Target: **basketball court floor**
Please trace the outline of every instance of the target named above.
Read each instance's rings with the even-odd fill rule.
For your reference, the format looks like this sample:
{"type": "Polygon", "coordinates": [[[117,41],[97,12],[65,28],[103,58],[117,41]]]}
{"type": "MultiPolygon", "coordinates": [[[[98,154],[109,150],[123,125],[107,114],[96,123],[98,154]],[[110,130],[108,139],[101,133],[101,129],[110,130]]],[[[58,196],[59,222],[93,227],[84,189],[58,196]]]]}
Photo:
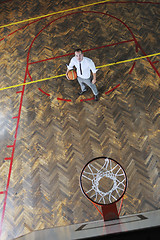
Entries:
{"type": "Polygon", "coordinates": [[[0,229],[1,239],[13,239],[32,232],[32,231],[102,220],[102,217],[92,204],[81,192],[79,181],[81,171],[86,163],[92,159],[101,156],[113,158],[123,166],[127,175],[128,183],[120,215],[125,216],[147,212],[158,211],[160,207],[160,91],[160,4],[159,0],[145,1],[114,1],[78,0],[74,1],[64,0],[53,1],[49,0],[1,0],[0,5],[0,229]],[[65,75],[66,67],[74,53],[74,48],[83,48],[85,56],[90,58],[95,62],[97,69],[97,85],[100,97],[98,102],[94,101],[90,89],[84,96],[78,96],[79,88],[77,81],[67,81],[65,75]]]}

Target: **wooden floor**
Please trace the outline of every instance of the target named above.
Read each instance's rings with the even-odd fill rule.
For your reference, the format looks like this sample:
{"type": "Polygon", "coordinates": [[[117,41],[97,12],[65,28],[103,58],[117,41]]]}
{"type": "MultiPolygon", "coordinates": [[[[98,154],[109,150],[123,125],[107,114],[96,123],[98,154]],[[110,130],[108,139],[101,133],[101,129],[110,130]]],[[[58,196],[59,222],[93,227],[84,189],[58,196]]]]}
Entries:
{"type": "Polygon", "coordinates": [[[160,208],[160,93],[159,85],[160,81],[160,60],[159,55],[134,61],[135,58],[160,52],[160,5],[158,0],[153,0],[152,3],[126,1],[108,2],[101,4],[95,4],[96,0],[85,1],[81,0],[72,1],[66,0],[33,0],[27,1],[13,0],[9,1],[0,1],[0,154],[0,197],[1,239],[12,239],[35,230],[96,220],[101,219],[101,215],[83,195],[80,189],[79,180],[81,170],[86,163],[93,158],[100,156],[110,157],[118,161],[125,169],[128,179],[128,186],[124,198],[121,215],[136,213],[155,210],[160,208]],[[73,55],[71,55],[77,47],[83,48],[85,56],[92,58],[98,68],[97,77],[97,86],[100,93],[100,98],[98,102],[91,100],[93,96],[90,90],[83,96],[78,97],[79,86],[76,81],[71,82],[66,80],[65,76],[66,66],[73,55]],[[16,85],[47,78],[50,79],[44,81],[15,87],[16,85]],[[133,61],[126,62],[129,58],[133,61]],[[113,63],[124,61],[118,64],[113,63]]]}

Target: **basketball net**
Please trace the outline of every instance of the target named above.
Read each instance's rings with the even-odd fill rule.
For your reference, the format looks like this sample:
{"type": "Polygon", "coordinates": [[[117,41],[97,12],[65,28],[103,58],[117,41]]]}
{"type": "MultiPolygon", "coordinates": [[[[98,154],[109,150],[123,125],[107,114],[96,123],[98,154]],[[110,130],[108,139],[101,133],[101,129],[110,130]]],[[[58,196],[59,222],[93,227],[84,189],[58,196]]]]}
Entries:
{"type": "Polygon", "coordinates": [[[123,196],[125,192],[126,188],[127,180],[124,170],[119,163],[112,159],[101,157],[103,158],[97,158],[92,160],[86,165],[82,171],[81,176],[81,187],[82,191],[85,195],[93,204],[96,208],[99,212],[99,210],[96,205],[97,205],[101,206],[102,214],[104,221],[109,220],[111,220],[119,218],[119,216],[122,204],[123,196]],[[121,198],[121,203],[119,212],[118,212],[116,204],[121,198]],[[86,186],[87,190],[83,188],[82,183],[83,182],[84,182],[86,186]],[[105,187],[109,189],[109,191],[106,191],[105,187]],[[107,182],[109,181],[108,185],[107,186],[107,182]]]}

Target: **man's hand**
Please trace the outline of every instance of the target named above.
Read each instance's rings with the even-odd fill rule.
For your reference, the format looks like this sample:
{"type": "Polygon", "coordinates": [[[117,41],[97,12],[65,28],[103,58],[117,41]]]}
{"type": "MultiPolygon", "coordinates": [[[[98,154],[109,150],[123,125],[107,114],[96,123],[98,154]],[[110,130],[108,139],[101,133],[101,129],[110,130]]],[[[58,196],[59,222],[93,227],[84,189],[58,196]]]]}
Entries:
{"type": "Polygon", "coordinates": [[[93,73],[93,77],[92,84],[95,84],[96,82],[96,73],[93,73]]]}
{"type": "Polygon", "coordinates": [[[67,68],[66,75],[67,80],[70,80],[68,76],[68,74],[69,70],[67,68]]]}
{"type": "Polygon", "coordinates": [[[66,76],[67,80],[71,80],[68,78],[68,72],[66,72],[66,76]]]}
{"type": "Polygon", "coordinates": [[[92,84],[95,84],[96,83],[96,79],[93,79],[92,82],[92,84]]]}

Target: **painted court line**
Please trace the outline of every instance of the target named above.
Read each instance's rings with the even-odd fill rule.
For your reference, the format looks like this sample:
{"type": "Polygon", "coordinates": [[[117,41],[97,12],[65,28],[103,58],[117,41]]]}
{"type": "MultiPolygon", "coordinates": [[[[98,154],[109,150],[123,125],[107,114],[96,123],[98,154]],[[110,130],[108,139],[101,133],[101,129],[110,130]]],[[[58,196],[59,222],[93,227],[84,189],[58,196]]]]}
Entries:
{"type": "MultiPolygon", "coordinates": [[[[97,68],[97,69],[106,67],[120,64],[134,61],[141,59],[147,58],[160,55],[160,53],[154,53],[156,54],[152,54],[148,55],[135,58],[131,59],[129,59],[125,60],[112,63],[111,63],[105,65],[95,67],[97,68]]],[[[31,84],[45,81],[52,79],[53,79],[66,76],[66,74],[62,74],[60,75],[54,76],[47,78],[37,80],[30,82],[23,83],[21,84],[13,85],[8,87],[0,88],[0,91],[8,89],[15,88],[17,87],[31,84]]]]}
{"type": "Polygon", "coordinates": [[[132,67],[129,72],[129,74],[131,74],[135,66],[136,62],[134,62],[132,67]]]}
{"type": "Polygon", "coordinates": [[[73,100],[69,99],[57,98],[57,100],[66,101],[67,102],[71,102],[73,100]]]}
{"type": "MultiPolygon", "coordinates": [[[[115,2],[111,2],[111,0],[104,0],[106,1],[95,2],[90,4],[84,5],[77,7],[73,8],[60,11],[51,13],[49,14],[44,15],[33,18],[31,18],[8,24],[0,26],[0,29],[6,27],[14,25],[16,25],[27,22],[34,20],[41,19],[51,16],[58,14],[67,12],[72,11],[79,9],[88,7],[101,4],[109,3],[114,4],[112,3],[117,4],[129,3],[144,4],[153,4],[157,5],[160,4],[160,3],[156,2],[149,1],[145,2],[137,1],[129,1],[115,2]]],[[[10,1],[12,0],[7,0],[10,1]]]]}
{"type": "Polygon", "coordinates": [[[5,194],[7,192],[5,191],[1,191],[0,194],[5,194]]]}
{"type": "Polygon", "coordinates": [[[9,27],[7,26],[17,25],[21,23],[32,21],[37,19],[41,19],[44,18],[58,14],[67,12],[79,9],[88,7],[92,6],[97,5],[111,1],[112,0],[106,0],[104,1],[96,2],[89,4],[84,5],[77,7],[64,10],[58,11],[59,12],[55,12],[48,14],[44,15],[33,18],[27,19],[17,22],[11,23],[6,25],[0,26],[0,28],[9,27]]]}
{"type": "MultiPolygon", "coordinates": [[[[120,84],[117,85],[108,91],[104,93],[106,94],[110,94],[108,93],[112,92],[120,86],[120,84]]],[[[80,100],[80,102],[91,101],[89,100],[94,100],[94,97],[91,98],[83,99],[80,100]]],[[[57,98],[57,100],[65,101],[70,102],[73,100],[69,99],[57,98]]]]}
{"type": "MultiPolygon", "coordinates": [[[[16,93],[21,93],[21,96],[19,108],[17,120],[15,132],[15,135],[13,145],[8,145],[7,148],[12,148],[11,156],[10,158],[6,158],[3,160],[10,161],[9,172],[7,178],[6,190],[0,193],[2,194],[3,192],[4,196],[4,200],[2,212],[0,224],[0,237],[1,239],[2,227],[3,223],[5,214],[5,212],[7,201],[8,192],[10,183],[12,169],[13,161],[16,145],[18,131],[20,119],[22,106],[24,94],[25,88],[25,86],[23,86],[22,90],[16,93]]],[[[27,76],[27,72],[26,70],[24,81],[25,83],[27,76]]]]}
{"type": "Polygon", "coordinates": [[[108,91],[104,93],[107,94],[108,94],[113,91],[121,85],[119,84],[117,85],[108,91]]]}
{"type": "MultiPolygon", "coordinates": [[[[119,42],[114,43],[101,46],[96,47],[91,49],[83,50],[84,53],[87,52],[95,50],[104,48],[118,45],[126,43],[132,42],[135,40],[133,39],[129,40],[127,40],[119,42]]],[[[31,65],[43,62],[52,60],[60,58],[69,56],[74,55],[74,52],[70,53],[63,55],[57,56],[50,58],[44,59],[37,61],[28,63],[30,64],[28,65],[31,65]]]]}
{"type": "Polygon", "coordinates": [[[113,63],[108,64],[97,67],[97,68],[101,68],[109,66],[116,65],[123,63],[134,61],[141,59],[147,58],[160,55],[160,53],[154,53],[156,54],[152,54],[148,55],[135,58],[122,61],[120,61],[113,63]]]}

